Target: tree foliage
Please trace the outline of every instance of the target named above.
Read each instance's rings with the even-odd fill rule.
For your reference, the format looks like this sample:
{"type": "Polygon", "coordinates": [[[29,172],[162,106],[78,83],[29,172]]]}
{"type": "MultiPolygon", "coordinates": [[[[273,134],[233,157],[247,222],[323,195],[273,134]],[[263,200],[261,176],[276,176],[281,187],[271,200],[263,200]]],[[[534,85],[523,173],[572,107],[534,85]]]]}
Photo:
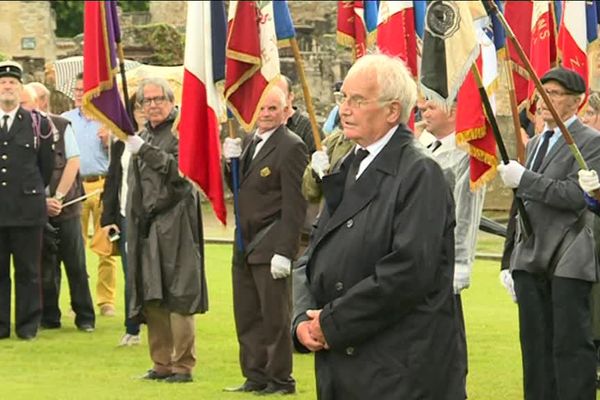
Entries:
{"type": "MultiPolygon", "coordinates": [[[[83,32],[83,19],[84,1],[52,1],[51,3],[56,15],[56,37],[72,37],[83,32]]],[[[119,6],[123,12],[136,11],[149,11],[149,1],[118,1],[119,6]]]]}

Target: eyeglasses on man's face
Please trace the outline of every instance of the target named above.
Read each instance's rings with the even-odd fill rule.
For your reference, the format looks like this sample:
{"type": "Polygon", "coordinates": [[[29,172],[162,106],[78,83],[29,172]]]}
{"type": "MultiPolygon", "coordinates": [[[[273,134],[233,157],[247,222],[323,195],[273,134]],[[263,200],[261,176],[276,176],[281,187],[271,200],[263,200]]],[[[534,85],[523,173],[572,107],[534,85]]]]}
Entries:
{"type": "Polygon", "coordinates": [[[546,94],[551,98],[555,98],[554,99],[562,97],[568,95],[574,95],[573,93],[569,92],[561,91],[559,90],[545,89],[546,94]]]}
{"type": "Polygon", "coordinates": [[[370,99],[366,99],[362,97],[357,95],[349,96],[349,97],[345,94],[341,92],[335,92],[334,97],[336,104],[340,107],[345,103],[351,108],[355,109],[359,109],[367,104],[374,102],[378,102],[384,104],[394,100],[370,99]]]}
{"type": "Polygon", "coordinates": [[[141,102],[142,106],[150,106],[153,101],[156,106],[160,106],[165,103],[167,97],[163,96],[156,96],[158,97],[143,98],[141,102]]]}

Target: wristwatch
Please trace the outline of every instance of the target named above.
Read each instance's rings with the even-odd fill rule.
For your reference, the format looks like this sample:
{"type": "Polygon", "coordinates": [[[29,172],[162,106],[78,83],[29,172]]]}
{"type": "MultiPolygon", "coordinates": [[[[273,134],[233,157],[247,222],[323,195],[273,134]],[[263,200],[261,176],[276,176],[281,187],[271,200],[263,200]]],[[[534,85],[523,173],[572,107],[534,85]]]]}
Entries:
{"type": "Polygon", "coordinates": [[[59,191],[56,191],[54,197],[57,200],[61,202],[63,202],[65,196],[66,195],[59,191]]]}

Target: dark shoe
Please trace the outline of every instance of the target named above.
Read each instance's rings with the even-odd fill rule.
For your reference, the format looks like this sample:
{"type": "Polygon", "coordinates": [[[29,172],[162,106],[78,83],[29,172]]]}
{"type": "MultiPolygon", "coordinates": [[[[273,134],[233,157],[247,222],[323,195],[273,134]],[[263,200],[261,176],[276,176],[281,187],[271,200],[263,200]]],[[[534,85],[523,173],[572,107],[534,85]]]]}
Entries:
{"type": "Polygon", "coordinates": [[[172,383],[183,383],[192,382],[193,380],[191,374],[187,373],[176,373],[164,379],[165,382],[172,383]]]}
{"type": "Polygon", "coordinates": [[[94,332],[95,329],[93,325],[89,324],[83,324],[77,327],[80,331],[88,333],[94,332]]]}
{"type": "Polygon", "coordinates": [[[170,377],[173,374],[160,374],[155,371],[156,370],[151,369],[150,368],[145,375],[143,375],[141,379],[150,380],[164,380],[170,377]]]}
{"type": "Polygon", "coordinates": [[[248,381],[244,382],[241,386],[224,388],[223,391],[228,392],[258,392],[266,388],[268,384],[259,383],[247,380],[248,381]]]}
{"type": "Polygon", "coordinates": [[[280,394],[284,395],[295,394],[295,384],[277,384],[270,382],[264,389],[257,392],[254,394],[261,395],[280,394]]]}
{"type": "Polygon", "coordinates": [[[36,337],[36,335],[34,334],[25,334],[23,335],[18,335],[18,336],[21,340],[30,341],[34,340],[36,337]]]}

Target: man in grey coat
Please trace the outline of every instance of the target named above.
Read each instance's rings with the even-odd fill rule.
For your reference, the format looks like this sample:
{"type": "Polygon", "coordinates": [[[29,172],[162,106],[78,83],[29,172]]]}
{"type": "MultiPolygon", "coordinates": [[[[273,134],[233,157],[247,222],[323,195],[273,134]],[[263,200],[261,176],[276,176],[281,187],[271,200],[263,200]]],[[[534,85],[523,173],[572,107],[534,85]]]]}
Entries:
{"type": "Polygon", "coordinates": [[[162,380],[168,382],[190,382],[192,369],[195,365],[195,334],[193,314],[205,312],[207,308],[207,293],[204,269],[203,242],[198,194],[188,181],[180,176],[178,170],[178,139],[171,131],[178,112],[173,105],[174,95],[165,79],[151,78],[141,82],[137,93],[147,118],[146,126],[139,136],[129,136],[125,144],[126,150],[132,153],[128,176],[128,194],[126,207],[128,259],[128,284],[131,289],[130,318],[147,322],[150,355],[154,364],[143,379],[162,380]]]}
{"type": "Polygon", "coordinates": [[[456,313],[453,294],[454,254],[454,206],[451,193],[440,167],[415,140],[413,133],[405,126],[416,100],[416,86],[404,64],[398,59],[383,55],[368,55],[359,59],[350,69],[337,99],[344,135],[358,144],[322,181],[325,204],[307,252],[307,263],[296,267],[294,274],[294,312],[293,331],[296,348],[301,352],[314,351],[317,383],[317,397],[321,400],[345,399],[414,400],[420,399],[453,400],[464,398],[463,373],[459,367],[456,313]]]}
{"type": "MultiPolygon", "coordinates": [[[[509,274],[504,273],[505,285],[510,290],[512,277],[519,309],[519,317],[525,399],[595,399],[595,357],[592,337],[589,299],[592,283],[598,281],[598,268],[593,234],[588,222],[590,215],[587,211],[582,191],[577,182],[578,164],[568,148],[547,105],[541,102],[542,115],[545,122],[544,133],[528,142],[526,167],[515,161],[497,167],[505,186],[517,189],[516,195],[524,201],[533,232],[528,238],[520,232],[518,223],[511,257],[509,274]]],[[[576,114],[586,89],[584,80],[576,72],[561,68],[556,68],[547,72],[541,79],[543,86],[559,116],[569,130],[590,169],[600,169],[600,134],[580,122],[576,114]]]]}

